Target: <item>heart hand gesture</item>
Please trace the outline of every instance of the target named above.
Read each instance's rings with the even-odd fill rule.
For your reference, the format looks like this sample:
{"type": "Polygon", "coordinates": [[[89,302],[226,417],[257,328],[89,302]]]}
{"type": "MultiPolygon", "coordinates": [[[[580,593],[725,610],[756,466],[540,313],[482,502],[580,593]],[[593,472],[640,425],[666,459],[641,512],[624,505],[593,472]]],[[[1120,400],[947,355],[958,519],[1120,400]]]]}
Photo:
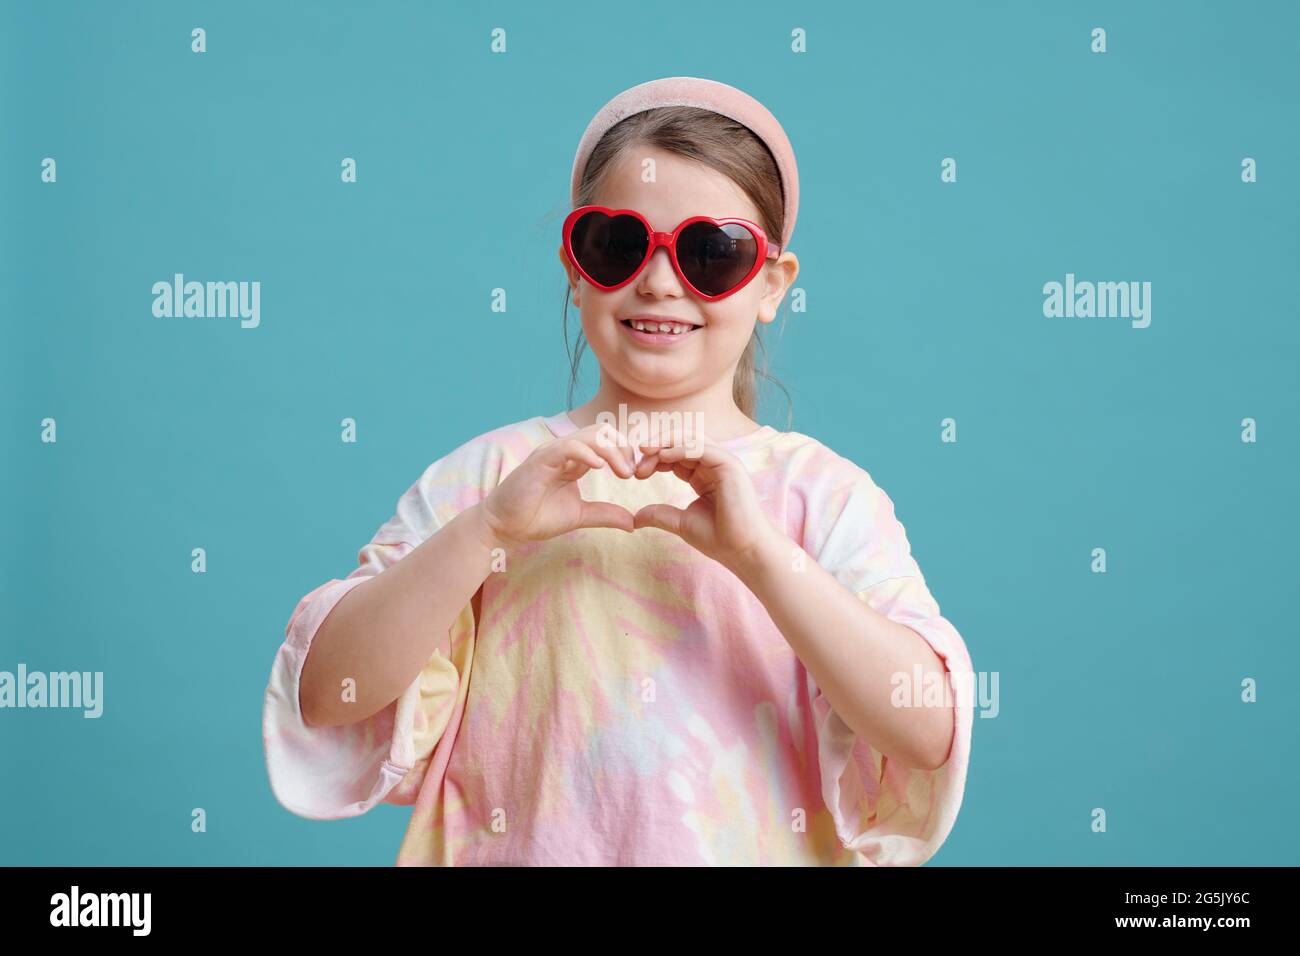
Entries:
{"type": "Polygon", "coordinates": [[[633,516],[627,509],[611,503],[586,501],[580,495],[576,481],[591,470],[608,466],[620,477],[631,478],[635,462],[630,448],[618,442],[616,430],[608,423],[598,423],[538,447],[483,500],[484,519],[495,540],[505,546],[547,539],[580,528],[617,528],[630,532],[634,531],[633,516]]]}
{"type": "Polygon", "coordinates": [[[634,517],[634,528],[653,527],[676,534],[697,550],[734,571],[750,561],[759,547],[779,534],[763,512],[751,477],[739,458],[705,438],[701,453],[693,456],[686,446],[676,441],[667,445],[639,445],[645,455],[635,467],[635,477],[646,478],[657,471],[670,471],[691,485],[699,497],[683,510],[663,503],[642,507],[634,517]]]}

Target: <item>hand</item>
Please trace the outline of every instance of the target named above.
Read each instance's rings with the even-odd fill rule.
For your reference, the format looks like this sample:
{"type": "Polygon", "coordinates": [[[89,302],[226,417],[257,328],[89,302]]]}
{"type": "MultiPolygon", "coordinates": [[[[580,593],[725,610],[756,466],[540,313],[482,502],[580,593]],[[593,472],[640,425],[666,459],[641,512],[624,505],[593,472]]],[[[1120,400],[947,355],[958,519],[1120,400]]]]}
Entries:
{"type": "Polygon", "coordinates": [[[659,471],[671,471],[692,486],[699,497],[685,509],[662,504],[647,505],[634,515],[634,528],[653,527],[676,534],[697,550],[736,572],[757,560],[762,547],[784,535],[773,526],[762,511],[752,480],[742,461],[705,437],[699,456],[691,456],[687,447],[676,440],[666,446],[647,444],[639,446],[645,455],[635,467],[636,478],[644,479],[659,471]]]}
{"type": "Polygon", "coordinates": [[[631,448],[618,441],[618,432],[609,423],[598,423],[538,447],[483,500],[483,518],[493,541],[501,547],[548,539],[578,528],[616,528],[630,532],[634,531],[633,515],[623,507],[608,502],[588,502],[581,498],[576,481],[592,469],[610,467],[619,477],[628,478],[633,474],[634,460],[631,448]]]}

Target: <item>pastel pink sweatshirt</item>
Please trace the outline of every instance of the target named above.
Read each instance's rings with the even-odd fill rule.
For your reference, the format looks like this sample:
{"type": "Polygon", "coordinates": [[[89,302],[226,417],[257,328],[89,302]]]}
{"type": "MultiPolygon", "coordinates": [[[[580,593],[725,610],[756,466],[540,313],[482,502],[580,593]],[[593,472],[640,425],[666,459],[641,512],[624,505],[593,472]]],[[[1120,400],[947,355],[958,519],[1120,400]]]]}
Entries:
{"type": "MultiPolygon", "coordinates": [[[[263,733],[270,784],[279,803],[295,814],[319,820],[357,816],[381,802],[413,806],[396,865],[919,865],[935,854],[954,824],[962,799],[970,747],[973,707],[959,677],[972,674],[967,648],[928,590],[891,501],[864,470],[808,436],[766,427],[721,445],[746,464],[769,520],[861,600],[922,636],[945,663],[950,695],[956,700],[955,735],[946,764],[929,772],[884,757],[836,715],[759,601],[731,572],[666,531],[584,529],[509,552],[504,568],[487,574],[479,621],[467,604],[423,670],[398,700],[366,720],[345,726],[309,727],[299,709],[300,672],[317,628],[345,593],[400,560],[462,510],[479,502],[535,448],[577,430],[566,412],[511,424],[479,436],[434,462],[401,497],[392,516],[360,550],[356,569],[305,594],[292,612],[265,694],[263,733]]],[[[578,480],[583,498],[616,502],[633,511],[658,500],[684,508],[696,494],[670,471],[633,481],[599,468],[578,480]]]]}

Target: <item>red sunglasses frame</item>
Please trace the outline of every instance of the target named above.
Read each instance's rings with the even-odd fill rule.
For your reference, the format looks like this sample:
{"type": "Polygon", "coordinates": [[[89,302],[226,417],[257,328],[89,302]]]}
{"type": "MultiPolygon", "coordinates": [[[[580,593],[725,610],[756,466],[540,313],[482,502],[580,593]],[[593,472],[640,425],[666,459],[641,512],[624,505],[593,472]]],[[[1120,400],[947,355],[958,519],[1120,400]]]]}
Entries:
{"type": "Polygon", "coordinates": [[[563,226],[563,245],[567,258],[589,283],[604,291],[614,291],[633,281],[644,269],[660,246],[666,247],[673,268],[679,278],[693,294],[707,301],[715,301],[728,297],[746,286],[760,270],[766,260],[778,258],[780,254],[780,245],[771,243],[759,225],[741,218],[716,218],[700,215],[691,217],[683,221],[670,233],[655,231],[643,215],[633,209],[614,209],[598,205],[586,205],[575,209],[567,216],[563,226]],[[717,295],[707,295],[693,285],[683,272],[676,256],[676,241],[686,227],[701,221],[717,226],[740,225],[750,231],[757,241],[758,251],[753,265],[745,277],[729,290],[717,295]],[[598,212],[610,217],[625,215],[633,217],[643,224],[650,239],[645,257],[628,278],[614,285],[601,284],[586,272],[572,251],[572,229],[579,219],[591,212],[598,212]]]}

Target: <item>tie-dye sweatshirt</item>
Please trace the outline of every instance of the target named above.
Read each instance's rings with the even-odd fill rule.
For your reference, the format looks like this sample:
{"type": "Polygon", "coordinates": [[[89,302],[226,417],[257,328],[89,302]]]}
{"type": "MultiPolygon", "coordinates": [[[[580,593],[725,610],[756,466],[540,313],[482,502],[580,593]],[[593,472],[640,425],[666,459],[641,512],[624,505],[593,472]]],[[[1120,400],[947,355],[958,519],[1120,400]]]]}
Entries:
{"type": "MultiPolygon", "coordinates": [[[[582,529],[511,551],[483,583],[479,620],[468,603],[419,675],[396,701],[362,722],[319,728],[303,723],[298,682],[314,633],[344,593],[399,561],[462,510],[479,502],[538,446],[578,430],[566,412],[511,424],[479,436],[431,464],[397,502],[395,513],[360,550],[356,569],[303,595],[293,611],[265,693],[263,735],[271,788],[284,808],[309,819],[351,818],[383,802],[413,806],[396,865],[919,865],[934,854],[953,826],[961,802],[970,746],[972,709],[956,675],[972,671],[967,649],[927,588],[891,501],[864,470],[810,437],[768,427],[720,444],[745,463],[770,521],[797,544],[863,602],[921,635],[943,661],[957,702],[954,739],[945,765],[929,772],[886,758],[835,713],[755,595],[724,567],[661,529],[582,529]]],[[[684,508],[696,495],[687,483],[664,471],[644,480],[621,479],[608,468],[590,471],[577,482],[584,499],[613,501],[633,511],[660,500],[684,508]]]]}

